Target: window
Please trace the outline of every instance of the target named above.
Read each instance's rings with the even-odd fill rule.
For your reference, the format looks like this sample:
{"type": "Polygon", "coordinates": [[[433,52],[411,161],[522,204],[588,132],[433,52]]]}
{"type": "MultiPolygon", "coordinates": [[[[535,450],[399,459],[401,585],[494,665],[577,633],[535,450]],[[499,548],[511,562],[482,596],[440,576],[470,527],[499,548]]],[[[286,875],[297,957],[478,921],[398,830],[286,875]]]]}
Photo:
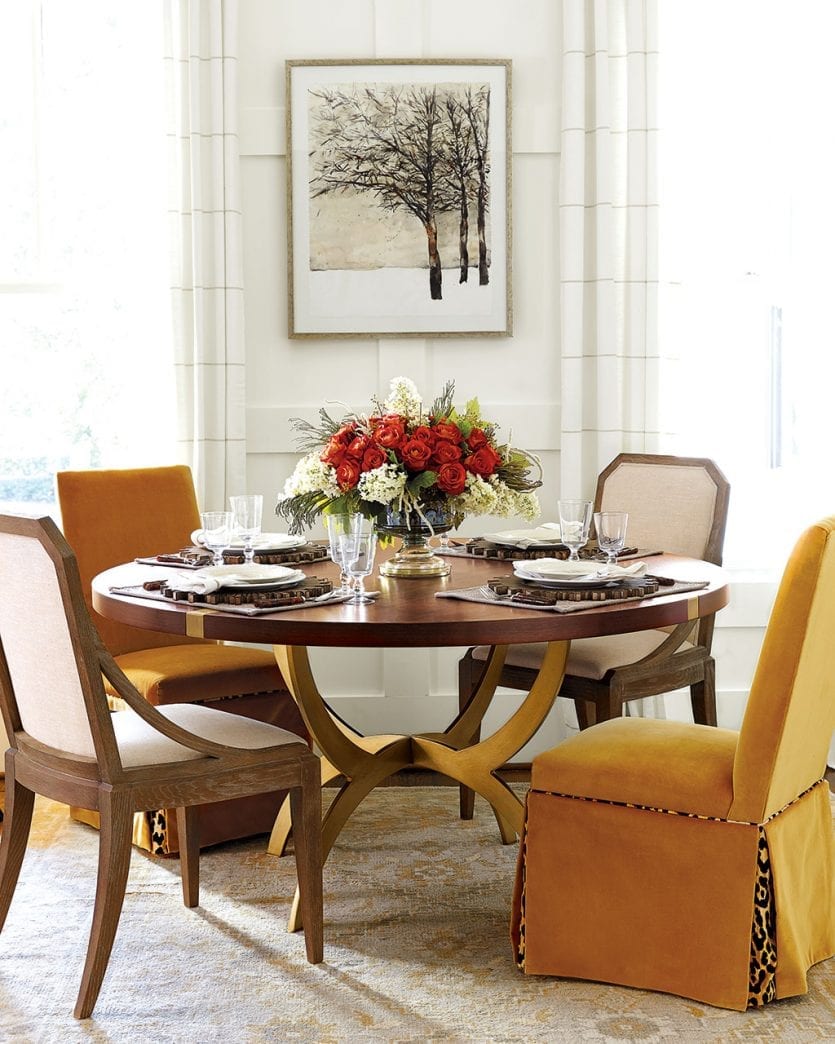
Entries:
{"type": "Polygon", "coordinates": [[[809,0],[788,4],[775,0],[661,4],[659,98],[662,273],[667,281],[661,334],[681,349],[681,381],[677,394],[680,437],[677,451],[713,457],[730,478],[732,491],[725,561],[740,567],[780,566],[801,530],[817,517],[835,512],[835,471],[831,420],[835,370],[830,302],[835,284],[835,128],[829,111],[835,92],[835,69],[828,51],[835,24],[835,5],[809,0]]]}
{"type": "Polygon", "coordinates": [[[0,428],[0,509],[36,513],[53,511],[53,474],[57,469],[141,465],[171,460],[173,452],[173,398],[168,271],[161,8],[157,5],[114,4],[101,0],[69,5],[61,0],[17,0],[0,8],[0,288],[0,353],[2,357],[0,428]]]}

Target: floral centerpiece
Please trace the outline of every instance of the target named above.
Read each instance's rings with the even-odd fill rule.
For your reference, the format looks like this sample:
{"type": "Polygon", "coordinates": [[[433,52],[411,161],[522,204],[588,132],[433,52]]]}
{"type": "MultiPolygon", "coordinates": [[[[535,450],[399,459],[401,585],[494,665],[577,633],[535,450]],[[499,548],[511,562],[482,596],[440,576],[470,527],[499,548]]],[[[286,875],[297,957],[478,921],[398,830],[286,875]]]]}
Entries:
{"type": "Polygon", "coordinates": [[[413,381],[398,377],[391,381],[390,394],[382,404],[375,400],[368,415],[350,414],[337,421],[321,408],[317,425],[297,418],[291,422],[299,435],[299,447],[306,451],[285,486],[275,512],[289,522],[290,533],[299,533],[323,513],[360,513],[380,526],[435,529],[456,526],[468,515],[517,516],[533,522],[541,513],[535,489],[541,485],[541,466],[536,456],[501,442],[495,424],[481,417],[478,399],[470,399],[463,408],[453,405],[454,383],[450,381],[427,410],[413,381]]]}

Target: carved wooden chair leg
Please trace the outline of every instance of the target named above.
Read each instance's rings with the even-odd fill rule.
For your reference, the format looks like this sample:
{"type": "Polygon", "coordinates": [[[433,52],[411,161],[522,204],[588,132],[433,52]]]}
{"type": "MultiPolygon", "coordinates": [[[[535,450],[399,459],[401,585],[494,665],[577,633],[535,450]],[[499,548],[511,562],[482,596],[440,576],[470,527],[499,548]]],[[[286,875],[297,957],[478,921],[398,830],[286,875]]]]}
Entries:
{"type": "Polygon", "coordinates": [[[88,1018],[95,1005],[110,955],[123,903],[130,861],[133,809],[126,791],[116,791],[109,795],[101,790],[101,823],[97,885],[91,932],[82,980],[74,1012],[76,1019],[88,1018]]]}
{"type": "Polygon", "coordinates": [[[320,963],[323,959],[323,918],[321,821],[322,813],[321,790],[317,773],[314,768],[309,774],[309,785],[293,788],[290,792],[294,842],[301,920],[304,925],[306,953],[309,963],[320,963]]]}
{"type": "Polygon", "coordinates": [[[691,703],[694,722],[711,726],[717,726],[717,719],[715,685],[715,660],[709,656],[704,662],[704,675],[702,681],[691,685],[691,703]]]}
{"type": "Polygon", "coordinates": [[[14,773],[7,759],[5,799],[5,810],[2,835],[0,842],[0,930],[2,930],[17,883],[28,840],[34,802],[34,793],[20,784],[14,777],[14,773]]]}
{"type": "Polygon", "coordinates": [[[594,709],[594,722],[596,723],[620,717],[623,712],[623,706],[624,702],[620,692],[614,691],[611,685],[605,689],[605,693],[600,696],[595,700],[594,709]]]}
{"type": "MultiPolygon", "coordinates": [[[[483,667],[483,661],[477,665],[469,652],[459,662],[458,679],[459,711],[463,711],[476,685],[483,667]]],[[[461,820],[473,820],[475,792],[470,788],[460,783],[459,788],[459,815],[461,820]]],[[[480,740],[480,726],[472,740],[473,744],[480,740]]]]}
{"type": "Polygon", "coordinates": [[[596,723],[597,719],[595,703],[576,697],[574,701],[579,730],[583,730],[596,723]]]}
{"type": "Polygon", "coordinates": [[[184,905],[190,909],[199,905],[199,842],[196,806],[176,808],[176,815],[179,844],[181,875],[184,905]]]}

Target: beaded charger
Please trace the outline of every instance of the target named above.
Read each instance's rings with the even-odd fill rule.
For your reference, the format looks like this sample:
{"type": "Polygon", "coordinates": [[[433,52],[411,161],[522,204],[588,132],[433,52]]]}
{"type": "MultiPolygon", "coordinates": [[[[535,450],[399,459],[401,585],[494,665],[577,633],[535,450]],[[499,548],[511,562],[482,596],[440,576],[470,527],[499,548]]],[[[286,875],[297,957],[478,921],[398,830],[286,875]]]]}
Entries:
{"type": "Polygon", "coordinates": [[[516,578],[500,577],[489,579],[487,585],[494,594],[525,604],[552,606],[560,602],[568,601],[583,602],[596,601],[600,602],[647,597],[657,593],[660,585],[658,579],[646,577],[635,579],[616,580],[605,586],[597,584],[573,584],[569,587],[561,588],[542,587],[516,578]]]}

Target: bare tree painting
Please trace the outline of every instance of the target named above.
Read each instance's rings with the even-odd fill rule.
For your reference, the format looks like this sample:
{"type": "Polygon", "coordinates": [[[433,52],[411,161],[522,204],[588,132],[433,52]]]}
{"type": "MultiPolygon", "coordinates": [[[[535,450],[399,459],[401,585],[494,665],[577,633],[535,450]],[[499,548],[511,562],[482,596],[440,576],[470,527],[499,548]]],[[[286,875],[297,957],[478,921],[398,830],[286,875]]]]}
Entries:
{"type": "MultiPolygon", "coordinates": [[[[439,218],[444,214],[456,216],[459,283],[467,283],[470,264],[469,240],[471,207],[475,210],[478,241],[479,286],[489,284],[490,251],[488,237],[488,218],[490,202],[490,85],[485,83],[388,83],[334,84],[312,88],[308,91],[310,202],[332,195],[359,196],[372,203],[376,215],[408,215],[416,220],[415,234],[424,236],[431,300],[443,300],[443,270],[439,239],[439,218]]],[[[365,231],[360,224],[352,230],[359,247],[365,231]]],[[[366,261],[367,267],[384,266],[385,260],[366,261]]]]}

